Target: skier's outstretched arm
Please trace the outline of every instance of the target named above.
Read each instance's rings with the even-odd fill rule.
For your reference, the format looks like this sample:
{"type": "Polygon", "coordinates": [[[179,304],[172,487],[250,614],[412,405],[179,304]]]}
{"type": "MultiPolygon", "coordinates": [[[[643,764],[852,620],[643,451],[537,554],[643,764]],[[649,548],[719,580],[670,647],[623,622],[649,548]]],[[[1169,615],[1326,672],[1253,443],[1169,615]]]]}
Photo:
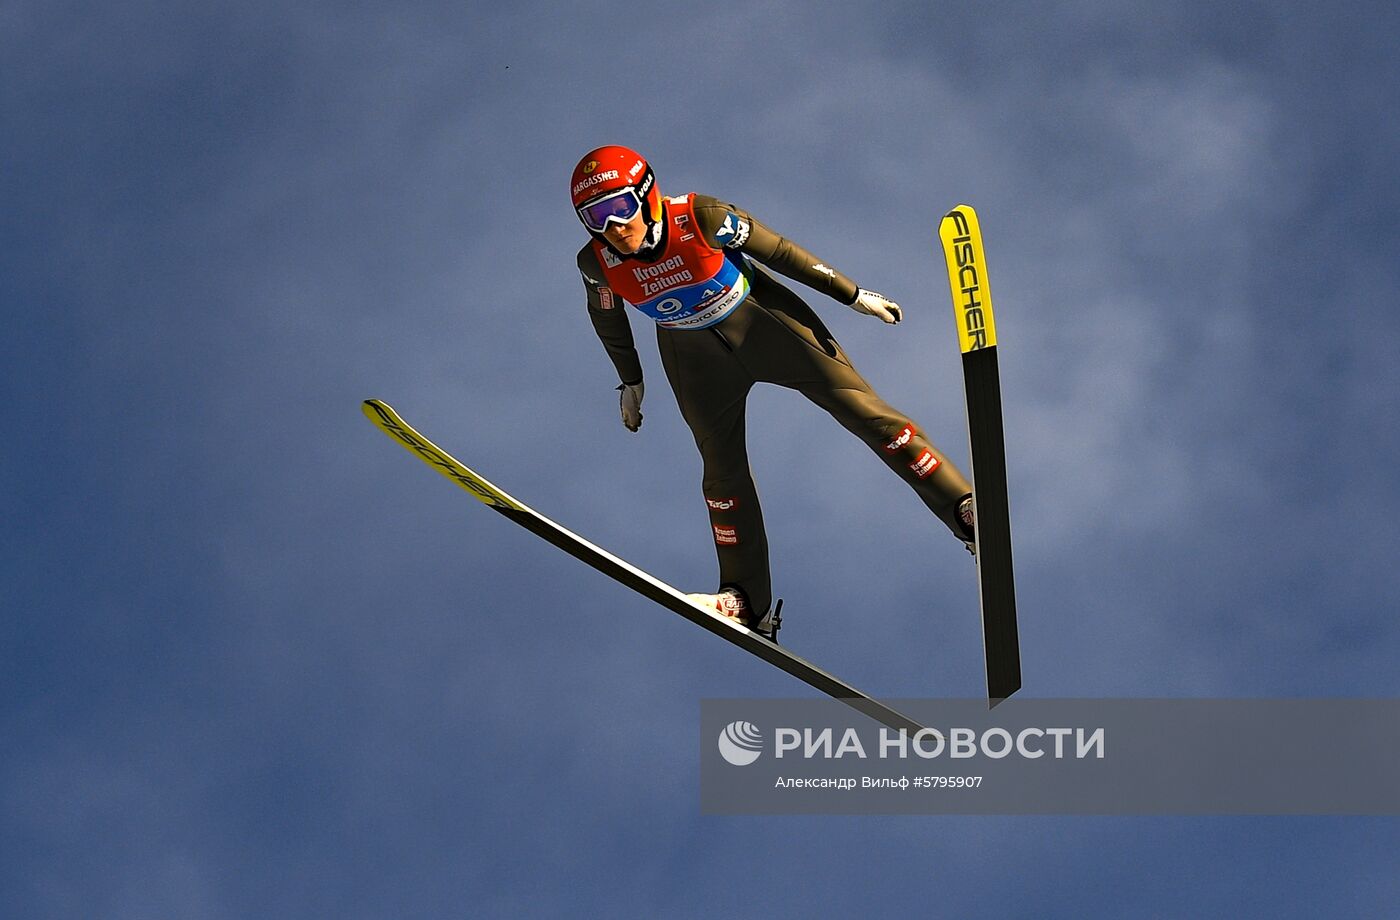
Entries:
{"type": "Polygon", "coordinates": [[[708,196],[697,194],[694,201],[694,210],[701,230],[712,245],[742,252],[775,271],[848,305],[855,301],[858,288],[849,278],[824,263],[802,247],[770,229],[744,209],[708,196]]]}
{"type": "Polygon", "coordinates": [[[694,208],[700,228],[712,245],[742,252],[775,271],[829,296],[859,312],[878,317],[888,323],[898,323],[902,316],[898,305],[878,294],[860,288],[847,277],[823,262],[799,245],[768,228],[743,209],[709,196],[696,194],[694,208]]]}
{"type": "Polygon", "coordinates": [[[642,368],[628,317],[620,298],[602,284],[603,276],[592,247],[585,247],[578,255],[578,265],[586,292],[589,317],[598,336],[614,365],[621,381],[620,411],[624,425],[630,430],[637,431],[643,418],[640,409],[644,391],[642,368]]]}
{"type": "Polygon", "coordinates": [[[578,263],[586,292],[588,313],[594,328],[616,369],[621,382],[625,384],[641,383],[643,376],[642,367],[635,345],[632,330],[622,300],[602,284],[603,275],[590,246],[579,252],[578,263]]]}

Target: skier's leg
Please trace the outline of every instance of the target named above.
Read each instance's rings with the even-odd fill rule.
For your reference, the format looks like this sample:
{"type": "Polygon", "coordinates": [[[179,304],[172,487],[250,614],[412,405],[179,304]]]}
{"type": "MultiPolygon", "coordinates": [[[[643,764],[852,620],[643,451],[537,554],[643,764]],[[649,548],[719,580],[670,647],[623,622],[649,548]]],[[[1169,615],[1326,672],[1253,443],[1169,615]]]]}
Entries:
{"type": "Polygon", "coordinates": [[[754,381],[714,330],[671,331],[657,327],[660,356],[682,414],[694,437],[704,465],[702,486],[719,564],[721,587],[735,587],[743,593],[755,620],[768,610],[772,595],[768,547],[762,513],[749,465],[745,431],[745,402],[754,381]]]}
{"type": "Polygon", "coordinates": [[[862,440],[898,475],[911,486],[925,504],[955,535],[966,542],[972,538],[970,507],[971,485],[953,463],[928,439],[915,422],[886,403],[867,383],[864,387],[807,385],[798,388],[811,400],[825,409],[848,430],[862,440]]]}
{"type": "Polygon", "coordinates": [[[769,607],[772,593],[768,546],[761,508],[749,464],[746,445],[744,404],[741,400],[732,410],[717,418],[704,430],[692,429],[703,460],[703,489],[719,564],[721,586],[735,586],[745,593],[754,616],[761,616],[769,607]]]}
{"type": "Polygon", "coordinates": [[[885,402],[854,368],[845,353],[815,313],[796,294],[770,279],[755,284],[755,291],[773,322],[755,322],[748,331],[743,354],[747,364],[750,354],[762,355],[765,367],[751,369],[758,378],[796,389],[827,411],[848,430],[863,441],[897,475],[910,485],[933,514],[959,539],[968,540],[972,535],[970,518],[965,522],[959,512],[971,507],[963,501],[971,495],[971,484],[913,420],[885,402]]]}

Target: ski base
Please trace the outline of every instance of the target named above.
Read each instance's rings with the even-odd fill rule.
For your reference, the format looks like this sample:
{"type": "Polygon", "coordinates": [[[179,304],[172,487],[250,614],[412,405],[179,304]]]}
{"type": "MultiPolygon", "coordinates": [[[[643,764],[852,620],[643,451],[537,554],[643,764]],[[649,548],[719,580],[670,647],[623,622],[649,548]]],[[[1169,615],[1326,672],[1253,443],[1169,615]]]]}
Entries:
{"type": "Polygon", "coordinates": [[[376,426],[432,468],[499,513],[591,567],[688,620],[889,727],[915,733],[925,729],[921,724],[889,707],[756,632],[689,600],[683,593],[531,509],[476,473],[419,433],[386,404],[372,398],[363,402],[363,412],[376,426]]]}
{"type": "Polygon", "coordinates": [[[976,557],[989,704],[993,706],[1018,691],[1022,683],[1014,585],[1006,463],[995,322],[980,228],[974,209],[961,204],[942,219],[940,231],[956,318],[963,366],[967,410],[976,538],[976,557]]]}

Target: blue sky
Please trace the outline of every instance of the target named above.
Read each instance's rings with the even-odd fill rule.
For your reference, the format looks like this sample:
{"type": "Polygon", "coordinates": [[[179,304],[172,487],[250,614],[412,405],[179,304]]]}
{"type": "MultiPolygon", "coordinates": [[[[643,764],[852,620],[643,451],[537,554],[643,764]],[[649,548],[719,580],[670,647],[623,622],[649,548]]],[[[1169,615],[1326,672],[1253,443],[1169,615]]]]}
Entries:
{"type": "MultiPolygon", "coordinates": [[[[1396,819],[1074,818],[711,818],[698,815],[698,699],[798,694],[801,685],[641,600],[471,502],[373,431],[357,406],[374,395],[525,501],[684,589],[714,587],[698,457],[661,375],[650,331],[634,321],[650,387],[639,435],[617,423],[613,372],[587,321],[572,256],[584,238],[565,195],[570,168],[589,147],[619,141],[648,153],[664,193],[701,191],[737,202],[863,284],[901,301],[907,321],[893,329],[807,292],[868,379],[961,462],[966,456],[960,375],[935,231],[939,214],[963,201],[981,214],[997,301],[1028,696],[1394,697],[1397,693],[1399,319],[1396,14],[1389,4],[898,4],[370,5],[366,4],[0,4],[0,356],[12,434],[2,457],[0,592],[0,892],[14,917],[821,915],[867,910],[973,916],[1342,916],[1400,900],[1396,819]]],[[[859,444],[794,394],[768,388],[750,398],[750,440],[792,647],[858,686],[886,697],[967,697],[982,692],[974,573],[965,552],[859,444]]]]}

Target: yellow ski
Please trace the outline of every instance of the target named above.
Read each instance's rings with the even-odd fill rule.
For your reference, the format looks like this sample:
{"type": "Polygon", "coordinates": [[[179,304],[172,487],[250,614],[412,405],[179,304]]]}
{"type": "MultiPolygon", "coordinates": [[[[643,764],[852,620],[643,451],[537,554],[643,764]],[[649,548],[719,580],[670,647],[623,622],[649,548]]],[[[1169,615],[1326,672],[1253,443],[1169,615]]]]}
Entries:
{"type": "Polygon", "coordinates": [[[968,421],[976,537],[975,549],[989,700],[993,706],[1022,687],[1014,585],[1003,422],[997,354],[997,332],[980,228],[975,210],[961,204],[943,217],[939,231],[946,264],[962,356],[968,421]]]}
{"type": "Polygon", "coordinates": [[[689,600],[685,594],[572,532],[521,503],[420,434],[385,403],[372,399],[364,401],[363,411],[375,425],[429,466],[494,510],[576,558],[674,612],[888,726],[916,733],[924,726],[872,698],[756,632],[689,600]]]}

